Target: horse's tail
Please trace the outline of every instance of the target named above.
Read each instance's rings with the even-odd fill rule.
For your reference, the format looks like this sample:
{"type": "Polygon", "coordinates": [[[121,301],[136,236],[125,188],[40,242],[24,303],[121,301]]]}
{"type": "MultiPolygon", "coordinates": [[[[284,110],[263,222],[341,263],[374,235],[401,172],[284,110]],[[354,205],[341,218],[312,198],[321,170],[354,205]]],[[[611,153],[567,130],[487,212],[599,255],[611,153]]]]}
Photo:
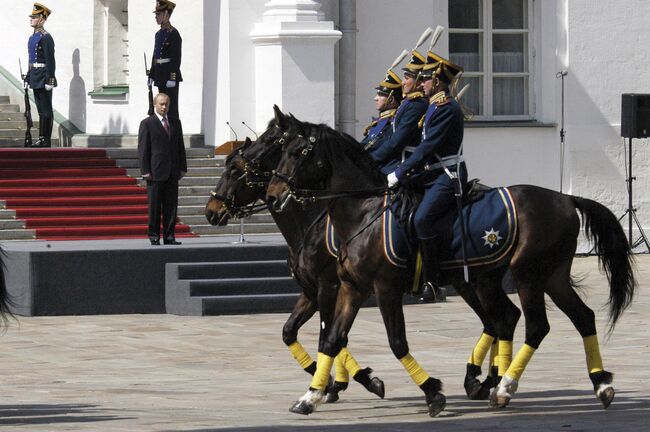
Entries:
{"type": "Polygon", "coordinates": [[[601,269],[605,272],[610,285],[609,302],[609,331],[613,330],[617,321],[625,310],[631,303],[633,299],[636,285],[633,272],[633,255],[624,231],[616,217],[609,209],[596,201],[572,196],[572,201],[583,217],[583,223],[585,227],[585,234],[589,240],[593,240],[601,269]]]}

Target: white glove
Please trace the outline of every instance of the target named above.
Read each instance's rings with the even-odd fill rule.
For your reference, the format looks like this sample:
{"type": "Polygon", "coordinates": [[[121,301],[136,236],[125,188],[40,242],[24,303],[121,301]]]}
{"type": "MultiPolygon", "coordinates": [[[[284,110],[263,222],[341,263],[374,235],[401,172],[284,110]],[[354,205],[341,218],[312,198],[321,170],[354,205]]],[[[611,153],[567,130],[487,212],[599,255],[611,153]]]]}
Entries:
{"type": "Polygon", "coordinates": [[[167,89],[168,88],[172,88],[176,87],[176,81],[168,80],[166,84],[167,89]]]}
{"type": "Polygon", "coordinates": [[[51,91],[54,87],[54,86],[47,84],[45,84],[45,87],[46,91],[51,91]]]}
{"type": "Polygon", "coordinates": [[[153,86],[154,82],[153,79],[149,78],[148,78],[147,82],[147,86],[149,87],[153,86]]]}
{"type": "Polygon", "coordinates": [[[395,186],[399,183],[399,181],[394,171],[393,173],[388,174],[387,179],[389,189],[395,186]]]}

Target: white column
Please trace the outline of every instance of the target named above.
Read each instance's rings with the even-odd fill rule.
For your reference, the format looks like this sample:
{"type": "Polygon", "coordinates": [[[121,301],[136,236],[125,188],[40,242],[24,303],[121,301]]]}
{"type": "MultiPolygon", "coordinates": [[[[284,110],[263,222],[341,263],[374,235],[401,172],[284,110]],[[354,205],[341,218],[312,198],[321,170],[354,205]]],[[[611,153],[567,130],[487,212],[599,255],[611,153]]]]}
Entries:
{"type": "Polygon", "coordinates": [[[298,119],[335,126],[334,45],[341,37],[341,32],[334,29],[333,21],[323,21],[320,2],[312,0],[271,0],[265,4],[266,10],[260,23],[256,23],[250,37],[255,46],[255,122],[255,128],[259,131],[263,131],[273,114],[272,107],[276,103],[284,112],[292,112],[298,119]]]}

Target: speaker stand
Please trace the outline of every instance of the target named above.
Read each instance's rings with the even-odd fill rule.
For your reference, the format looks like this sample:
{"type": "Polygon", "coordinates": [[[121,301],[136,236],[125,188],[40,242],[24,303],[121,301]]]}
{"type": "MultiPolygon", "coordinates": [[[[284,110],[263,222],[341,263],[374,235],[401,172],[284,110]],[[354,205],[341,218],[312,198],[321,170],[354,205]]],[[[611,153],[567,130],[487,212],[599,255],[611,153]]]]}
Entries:
{"type": "Polygon", "coordinates": [[[621,217],[619,218],[619,222],[627,216],[628,216],[628,238],[631,250],[644,243],[645,244],[647,253],[650,253],[650,244],[646,235],[638,219],[636,212],[637,209],[633,206],[633,181],[637,179],[632,175],[632,138],[628,137],[628,152],[627,167],[628,176],[626,180],[627,184],[628,198],[628,207],[621,217]],[[635,241],[632,234],[633,224],[633,220],[640,233],[640,238],[635,241]]]}

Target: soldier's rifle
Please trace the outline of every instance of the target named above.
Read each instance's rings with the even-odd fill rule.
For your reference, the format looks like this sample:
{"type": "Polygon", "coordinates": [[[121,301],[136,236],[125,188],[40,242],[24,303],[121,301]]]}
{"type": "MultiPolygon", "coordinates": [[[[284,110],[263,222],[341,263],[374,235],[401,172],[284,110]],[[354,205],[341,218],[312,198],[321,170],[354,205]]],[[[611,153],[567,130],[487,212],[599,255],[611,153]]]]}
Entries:
{"type": "Polygon", "coordinates": [[[153,96],[151,81],[149,77],[150,73],[150,71],[147,65],[147,59],[146,52],[142,54],[144,54],[144,58],[145,72],[148,79],[147,81],[148,93],[148,114],[149,116],[153,115],[154,111],[153,96]]]}
{"type": "Polygon", "coordinates": [[[24,96],[25,110],[24,116],[26,120],[26,129],[24,141],[24,147],[32,147],[32,142],[31,129],[33,126],[33,121],[31,113],[31,107],[28,90],[28,84],[25,80],[25,75],[23,74],[22,65],[20,58],[18,59],[21,79],[23,83],[24,92],[24,96]]]}

